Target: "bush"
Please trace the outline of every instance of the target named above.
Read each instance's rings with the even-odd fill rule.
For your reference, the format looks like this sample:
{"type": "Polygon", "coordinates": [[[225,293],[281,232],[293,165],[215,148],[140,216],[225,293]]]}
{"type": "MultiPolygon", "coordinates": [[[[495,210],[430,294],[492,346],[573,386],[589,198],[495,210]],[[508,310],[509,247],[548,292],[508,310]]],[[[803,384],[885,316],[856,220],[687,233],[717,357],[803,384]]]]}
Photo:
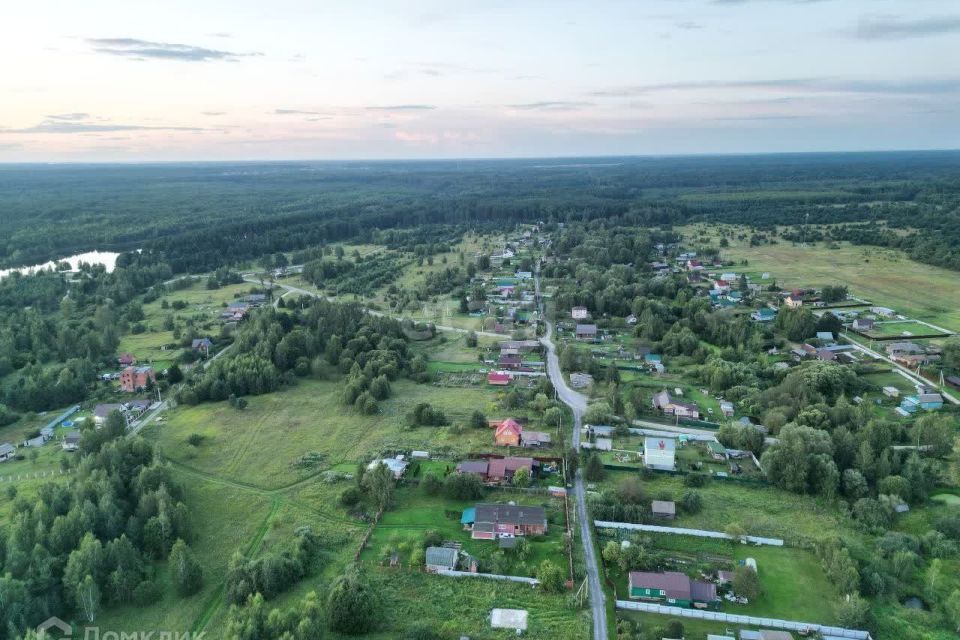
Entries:
{"type": "Polygon", "coordinates": [[[471,427],[480,429],[488,427],[487,417],[480,411],[478,410],[471,413],[470,423],[471,427]]]}
{"type": "Polygon", "coordinates": [[[599,455],[595,452],[592,452],[589,457],[585,468],[584,475],[587,480],[594,482],[603,480],[606,475],[606,471],[599,455]]]}
{"type": "Polygon", "coordinates": [[[425,476],[421,483],[421,487],[427,495],[436,496],[443,490],[443,484],[433,473],[425,476]]]}
{"type": "Polygon", "coordinates": [[[197,433],[193,433],[188,436],[187,441],[189,445],[196,447],[200,445],[205,440],[205,436],[197,433]]]}
{"type": "Polygon", "coordinates": [[[363,493],[358,487],[349,487],[340,494],[340,503],[347,508],[357,505],[363,499],[363,493]]]}
{"type": "Polygon", "coordinates": [[[484,494],[484,489],[480,480],[475,475],[454,473],[448,476],[443,483],[443,493],[445,497],[455,500],[473,500],[480,499],[484,494]]]}
{"type": "Polygon", "coordinates": [[[147,606],[155,604],[163,595],[154,581],[145,580],[138,584],[133,593],[133,597],[134,603],[140,606],[147,606]]]}
{"type": "Polygon", "coordinates": [[[740,565],[735,569],[731,585],[735,593],[738,595],[746,597],[751,600],[756,599],[761,594],[761,587],[758,575],[753,569],[744,565],[740,565]]]}
{"type": "Polygon", "coordinates": [[[683,483],[685,487],[698,488],[705,486],[707,484],[708,478],[705,474],[688,474],[683,477],[683,483]]]}
{"type": "Polygon", "coordinates": [[[441,640],[441,636],[436,632],[432,630],[429,626],[422,624],[418,624],[408,630],[403,636],[404,640],[441,640]]]}
{"type": "Polygon", "coordinates": [[[188,596],[197,593],[202,585],[202,567],[190,548],[181,540],[177,540],[172,549],[169,558],[170,571],[177,593],[182,596],[188,596]]]}
{"type": "Polygon", "coordinates": [[[442,426],[448,424],[447,418],[442,410],[433,408],[429,403],[419,403],[414,408],[407,416],[408,423],[412,426],[442,426]]]}
{"type": "Polygon", "coordinates": [[[680,507],[686,512],[690,514],[695,514],[700,512],[703,507],[703,500],[701,495],[697,491],[688,490],[683,493],[680,500],[680,507]]]}
{"type": "Polygon", "coordinates": [[[374,630],[378,616],[379,605],[375,592],[358,571],[354,569],[336,579],[330,589],[327,601],[327,622],[329,630],[349,635],[359,635],[374,630]]]}

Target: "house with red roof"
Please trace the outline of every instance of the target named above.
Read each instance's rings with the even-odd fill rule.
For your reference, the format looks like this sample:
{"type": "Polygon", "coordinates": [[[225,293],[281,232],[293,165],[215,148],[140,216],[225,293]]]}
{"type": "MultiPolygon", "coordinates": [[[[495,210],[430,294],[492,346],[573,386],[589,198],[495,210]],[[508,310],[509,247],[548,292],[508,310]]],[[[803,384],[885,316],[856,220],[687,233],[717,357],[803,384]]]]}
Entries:
{"type": "Polygon", "coordinates": [[[487,474],[488,482],[508,482],[512,480],[514,474],[520,469],[526,469],[528,473],[532,475],[535,463],[533,459],[528,457],[508,457],[500,459],[493,458],[488,461],[487,474]]]}
{"type": "Polygon", "coordinates": [[[507,418],[496,425],[495,432],[495,441],[498,446],[519,446],[521,441],[522,427],[518,422],[511,418],[507,418]]]}
{"type": "Polygon", "coordinates": [[[512,378],[508,372],[502,371],[490,371],[488,374],[488,384],[495,386],[506,386],[510,384],[512,378]]]}

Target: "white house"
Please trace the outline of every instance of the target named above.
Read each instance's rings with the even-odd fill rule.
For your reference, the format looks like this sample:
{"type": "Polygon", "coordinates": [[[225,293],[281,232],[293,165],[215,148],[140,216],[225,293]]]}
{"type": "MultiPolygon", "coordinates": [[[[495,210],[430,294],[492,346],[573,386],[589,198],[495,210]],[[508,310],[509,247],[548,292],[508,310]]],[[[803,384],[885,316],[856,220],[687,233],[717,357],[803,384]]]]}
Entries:
{"type": "Polygon", "coordinates": [[[585,319],[589,317],[589,312],[587,308],[582,306],[576,306],[571,309],[571,317],[578,320],[585,319]]]}
{"type": "Polygon", "coordinates": [[[673,470],[675,466],[676,440],[668,437],[646,437],[644,441],[644,465],[654,469],[673,470]]]}

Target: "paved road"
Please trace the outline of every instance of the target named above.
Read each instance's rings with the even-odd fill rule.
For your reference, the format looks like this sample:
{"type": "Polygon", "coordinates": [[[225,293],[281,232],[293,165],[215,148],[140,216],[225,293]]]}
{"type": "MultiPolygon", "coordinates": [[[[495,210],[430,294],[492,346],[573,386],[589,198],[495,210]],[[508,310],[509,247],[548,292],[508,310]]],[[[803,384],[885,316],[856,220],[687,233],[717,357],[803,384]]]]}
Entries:
{"type": "Polygon", "coordinates": [[[914,372],[898,363],[887,356],[870,348],[866,347],[843,334],[839,335],[856,350],[886,362],[892,366],[895,370],[915,384],[930,385],[937,386],[942,396],[949,402],[956,405],[960,404],[960,400],[932,381],[923,378],[919,376],[914,372]]]}
{"type": "MultiPolygon", "coordinates": [[[[593,619],[593,640],[608,640],[608,634],[605,601],[593,539],[593,534],[586,510],[585,493],[582,472],[578,469],[573,487],[573,495],[576,502],[577,516],[580,527],[580,537],[583,543],[588,585],[593,619]]],[[[541,313],[546,325],[546,333],[540,340],[547,350],[547,372],[559,398],[572,409],[574,418],[572,446],[579,451],[582,423],[582,417],[587,405],[587,398],[569,387],[562,376],[555,347],[552,341],[552,323],[546,320],[539,294],[539,274],[535,278],[535,289],[541,313]]]]}
{"type": "Polygon", "coordinates": [[[133,427],[127,431],[127,437],[132,437],[136,435],[146,426],[156,418],[162,412],[169,406],[166,400],[165,400],[154,409],[145,417],[135,423],[133,427]]]}

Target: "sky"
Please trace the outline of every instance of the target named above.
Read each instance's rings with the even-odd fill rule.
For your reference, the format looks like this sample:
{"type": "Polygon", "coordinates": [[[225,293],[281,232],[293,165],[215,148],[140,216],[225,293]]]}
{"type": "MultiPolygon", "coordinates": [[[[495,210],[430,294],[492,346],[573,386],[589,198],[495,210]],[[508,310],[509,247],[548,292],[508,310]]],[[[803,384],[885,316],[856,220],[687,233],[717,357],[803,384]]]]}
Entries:
{"type": "Polygon", "coordinates": [[[955,0],[410,0],[154,0],[5,0],[0,27],[0,162],[158,161],[445,158],[695,154],[959,148],[960,141],[960,4],[955,0]]]}

